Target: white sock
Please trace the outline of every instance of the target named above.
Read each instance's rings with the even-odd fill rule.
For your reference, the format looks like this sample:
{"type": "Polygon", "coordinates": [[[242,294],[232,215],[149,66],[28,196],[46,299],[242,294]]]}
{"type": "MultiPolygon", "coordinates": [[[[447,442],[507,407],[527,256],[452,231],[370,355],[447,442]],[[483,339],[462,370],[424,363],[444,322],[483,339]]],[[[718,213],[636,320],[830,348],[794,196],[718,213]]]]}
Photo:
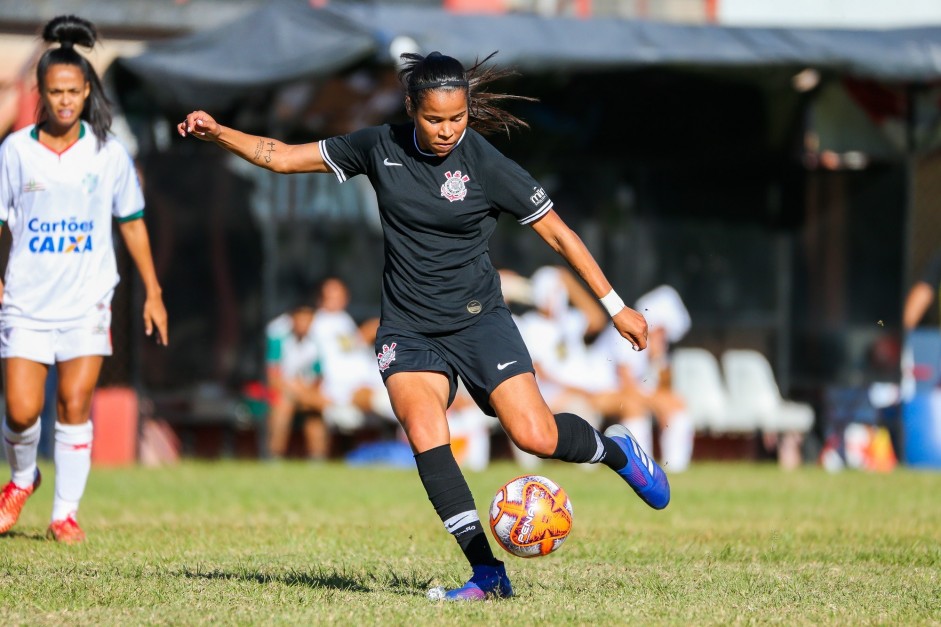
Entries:
{"type": "Polygon", "coordinates": [[[41,424],[38,418],[35,424],[20,433],[12,431],[4,418],[3,427],[4,450],[11,469],[11,479],[17,487],[25,489],[33,485],[35,479],[37,454],[41,430],[41,424]]]}
{"type": "Polygon", "coordinates": [[[53,502],[52,520],[61,520],[76,513],[87,482],[91,465],[91,447],[93,436],[93,424],[89,421],[82,424],[72,425],[55,422],[55,445],[54,456],[56,476],[55,485],[55,494],[53,502]]]}
{"type": "Polygon", "coordinates": [[[621,423],[630,430],[636,441],[648,456],[654,458],[653,443],[653,422],[651,417],[630,417],[622,419],[621,423]]]}
{"type": "Polygon", "coordinates": [[[669,472],[680,472],[688,468],[692,457],[695,432],[692,420],[687,412],[683,411],[671,416],[667,425],[661,431],[660,440],[664,471],[669,472]]]}

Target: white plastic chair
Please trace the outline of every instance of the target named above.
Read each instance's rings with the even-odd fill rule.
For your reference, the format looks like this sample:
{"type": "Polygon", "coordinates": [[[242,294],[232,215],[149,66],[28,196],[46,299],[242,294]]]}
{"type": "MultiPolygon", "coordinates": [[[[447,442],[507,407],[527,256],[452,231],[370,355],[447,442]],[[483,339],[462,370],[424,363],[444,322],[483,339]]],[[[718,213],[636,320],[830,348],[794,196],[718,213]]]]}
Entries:
{"type": "Polygon", "coordinates": [[[718,361],[710,351],[702,348],[685,347],[674,349],[671,359],[671,378],[673,391],[686,402],[687,408],[696,430],[715,430],[715,426],[723,423],[729,410],[729,404],[718,361]]]}
{"type": "Polygon", "coordinates": [[[814,412],[811,405],[783,400],[770,364],[764,355],[754,350],[734,349],[723,352],[721,361],[729,396],[730,409],[729,420],[733,425],[744,426],[748,425],[750,429],[759,429],[771,433],[807,433],[814,424],[814,412]]]}

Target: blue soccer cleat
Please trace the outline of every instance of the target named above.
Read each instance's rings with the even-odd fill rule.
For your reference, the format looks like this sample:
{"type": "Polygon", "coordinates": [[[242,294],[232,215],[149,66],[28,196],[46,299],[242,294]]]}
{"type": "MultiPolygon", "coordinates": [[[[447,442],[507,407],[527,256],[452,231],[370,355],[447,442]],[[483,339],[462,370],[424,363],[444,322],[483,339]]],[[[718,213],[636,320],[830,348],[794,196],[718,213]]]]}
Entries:
{"type": "Polygon", "coordinates": [[[616,471],[630,486],[641,499],[651,507],[658,510],[665,508],[670,500],[670,488],[668,480],[662,469],[643,450],[637,443],[630,431],[624,425],[616,424],[605,429],[604,435],[614,440],[624,452],[628,461],[623,469],[616,471]]]}
{"type": "Polygon", "coordinates": [[[504,598],[513,596],[513,589],[503,563],[496,566],[477,565],[473,567],[473,576],[462,587],[447,591],[444,595],[445,600],[454,601],[484,600],[489,596],[504,598]]]}

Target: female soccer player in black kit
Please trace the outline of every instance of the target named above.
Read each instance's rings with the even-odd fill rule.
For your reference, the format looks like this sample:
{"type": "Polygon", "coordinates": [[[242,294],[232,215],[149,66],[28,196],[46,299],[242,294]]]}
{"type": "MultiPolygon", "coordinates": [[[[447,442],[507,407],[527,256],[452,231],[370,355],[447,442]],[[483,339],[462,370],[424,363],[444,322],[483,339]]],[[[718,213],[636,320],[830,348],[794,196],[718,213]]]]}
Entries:
{"type": "Polygon", "coordinates": [[[608,310],[619,333],[639,351],[646,347],[647,325],[642,315],[624,305],[579,237],[563,223],[542,187],[522,168],[495,149],[480,133],[526,125],[494,104],[512,96],[483,92],[480,87],[509,73],[478,63],[467,71],[458,60],[435,52],[426,56],[403,54],[404,69],[400,72],[410,123],[366,128],[347,135],[301,145],[287,145],[273,139],[249,135],[221,125],[204,111],[192,111],[178,127],[178,133],[212,142],[258,166],[280,173],[313,172],[332,173],[342,182],[355,175],[367,175],[377,194],[385,241],[380,326],[376,341],[378,364],[396,414],[414,451],[419,475],[434,508],[469,560],[473,574],[466,584],[445,594],[450,601],[512,596],[512,588],[503,564],[493,555],[468,486],[451,452],[446,410],[455,395],[459,376],[484,412],[497,416],[513,443],[536,456],[578,463],[603,463],[617,472],[648,505],[659,510],[669,504],[670,488],[664,473],[620,424],[601,434],[576,414],[552,414],[538,390],[531,359],[502,297],[499,279],[488,255],[488,241],[502,212],[531,227],[567,261],[608,310]]]}

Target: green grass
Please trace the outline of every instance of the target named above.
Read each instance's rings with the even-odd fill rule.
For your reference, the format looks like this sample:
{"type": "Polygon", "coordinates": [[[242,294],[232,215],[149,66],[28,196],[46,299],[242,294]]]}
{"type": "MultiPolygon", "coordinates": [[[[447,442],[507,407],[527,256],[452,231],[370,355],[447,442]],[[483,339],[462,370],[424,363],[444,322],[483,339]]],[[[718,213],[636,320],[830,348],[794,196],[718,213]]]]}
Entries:
{"type": "MultiPolygon", "coordinates": [[[[848,472],[831,476],[813,467],[787,474],[770,465],[705,464],[673,478],[673,503],[661,513],[646,508],[615,475],[603,468],[593,472],[558,463],[546,464],[540,471],[566,487],[575,507],[574,532],[557,554],[528,561],[505,555],[518,597],[479,604],[445,604],[426,601],[425,592],[432,585],[459,586],[470,570],[430,507],[414,471],[328,465],[188,462],[168,469],[93,469],[80,518],[90,540],[80,547],[61,546],[43,539],[52,498],[52,468],[44,467],[47,484],[31,499],[14,531],[0,539],[0,624],[204,625],[209,624],[555,625],[660,624],[941,624],[941,474],[900,470],[886,475],[848,472]]],[[[468,478],[483,516],[496,487],[520,471],[505,461],[468,478]]]]}

